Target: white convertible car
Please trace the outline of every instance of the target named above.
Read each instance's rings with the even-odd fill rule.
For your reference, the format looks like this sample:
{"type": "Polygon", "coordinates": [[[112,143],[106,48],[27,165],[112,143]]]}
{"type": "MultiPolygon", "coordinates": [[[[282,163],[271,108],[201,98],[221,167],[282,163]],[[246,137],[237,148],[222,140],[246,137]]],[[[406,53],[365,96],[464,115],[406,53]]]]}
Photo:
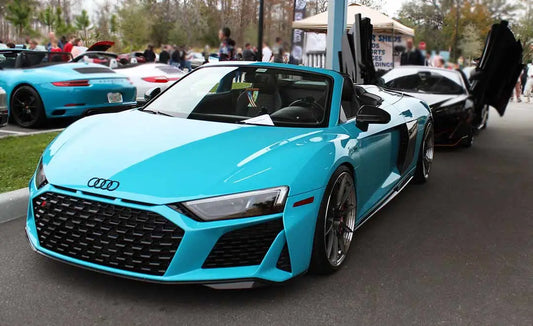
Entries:
{"type": "Polygon", "coordinates": [[[139,104],[145,104],[144,94],[151,88],[158,87],[163,91],[186,74],[179,68],[167,64],[157,63],[135,63],[121,64],[118,59],[118,55],[111,52],[105,52],[115,43],[107,41],[98,42],[87,49],[87,51],[72,59],[72,62],[86,62],[102,64],[113,69],[117,72],[128,77],[137,90],[137,95],[136,99],[139,104]]]}

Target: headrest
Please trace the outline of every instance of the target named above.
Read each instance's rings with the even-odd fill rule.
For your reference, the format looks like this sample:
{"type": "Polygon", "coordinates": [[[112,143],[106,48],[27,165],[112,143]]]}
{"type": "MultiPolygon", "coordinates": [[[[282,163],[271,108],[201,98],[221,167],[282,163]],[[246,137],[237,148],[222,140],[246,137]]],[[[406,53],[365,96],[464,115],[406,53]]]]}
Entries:
{"type": "Polygon", "coordinates": [[[259,88],[262,92],[265,92],[271,94],[275,92],[277,87],[276,86],[276,81],[274,76],[270,74],[260,73],[256,74],[255,75],[255,80],[253,81],[253,85],[255,88],[259,88]]]}

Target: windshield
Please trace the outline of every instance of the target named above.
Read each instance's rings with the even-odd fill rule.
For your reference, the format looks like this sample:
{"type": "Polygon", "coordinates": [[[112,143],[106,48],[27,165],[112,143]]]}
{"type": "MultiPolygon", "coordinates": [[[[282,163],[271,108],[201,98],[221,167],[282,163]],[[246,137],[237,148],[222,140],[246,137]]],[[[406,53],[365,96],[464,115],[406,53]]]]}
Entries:
{"type": "Polygon", "coordinates": [[[382,76],[383,82],[383,87],[406,92],[420,93],[441,94],[463,94],[464,90],[460,75],[455,71],[440,70],[413,68],[397,68],[399,69],[394,69],[382,76]]]}
{"type": "Polygon", "coordinates": [[[0,67],[4,69],[17,68],[26,68],[43,66],[60,63],[67,62],[72,58],[70,53],[56,52],[26,51],[10,51],[7,50],[0,52],[0,67]]]}
{"type": "Polygon", "coordinates": [[[332,82],[329,76],[293,70],[253,66],[213,66],[198,69],[187,75],[152,102],[145,107],[145,111],[160,113],[182,118],[237,123],[244,123],[277,126],[312,127],[319,127],[326,126],[329,115],[329,106],[332,82]]]}

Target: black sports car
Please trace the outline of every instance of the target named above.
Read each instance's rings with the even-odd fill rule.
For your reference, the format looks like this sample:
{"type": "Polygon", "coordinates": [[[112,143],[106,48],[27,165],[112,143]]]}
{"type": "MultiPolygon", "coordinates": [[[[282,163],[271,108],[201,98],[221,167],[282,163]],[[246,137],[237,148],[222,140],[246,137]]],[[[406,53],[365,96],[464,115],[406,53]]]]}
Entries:
{"type": "Polygon", "coordinates": [[[508,27],[507,22],[493,25],[486,42],[483,53],[478,65],[469,80],[462,71],[458,71],[422,66],[404,66],[396,68],[383,75],[380,84],[385,88],[398,91],[419,98],[427,103],[431,108],[434,117],[435,139],[436,144],[443,146],[450,146],[463,145],[468,147],[472,145],[474,137],[477,131],[486,127],[489,114],[489,106],[493,107],[503,116],[514,86],[522,68],[522,47],[508,27]]]}

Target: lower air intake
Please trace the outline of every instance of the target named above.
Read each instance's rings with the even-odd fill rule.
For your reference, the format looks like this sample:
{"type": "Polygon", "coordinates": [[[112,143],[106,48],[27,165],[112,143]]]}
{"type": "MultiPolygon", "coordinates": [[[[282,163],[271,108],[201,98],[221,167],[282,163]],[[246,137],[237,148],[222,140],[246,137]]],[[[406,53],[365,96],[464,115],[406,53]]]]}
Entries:
{"type": "Polygon", "coordinates": [[[267,222],[257,224],[232,231],[225,234],[219,239],[203,264],[203,268],[211,268],[232,267],[258,265],[262,262],[273,241],[283,228],[283,224],[281,218],[267,222]]]}

